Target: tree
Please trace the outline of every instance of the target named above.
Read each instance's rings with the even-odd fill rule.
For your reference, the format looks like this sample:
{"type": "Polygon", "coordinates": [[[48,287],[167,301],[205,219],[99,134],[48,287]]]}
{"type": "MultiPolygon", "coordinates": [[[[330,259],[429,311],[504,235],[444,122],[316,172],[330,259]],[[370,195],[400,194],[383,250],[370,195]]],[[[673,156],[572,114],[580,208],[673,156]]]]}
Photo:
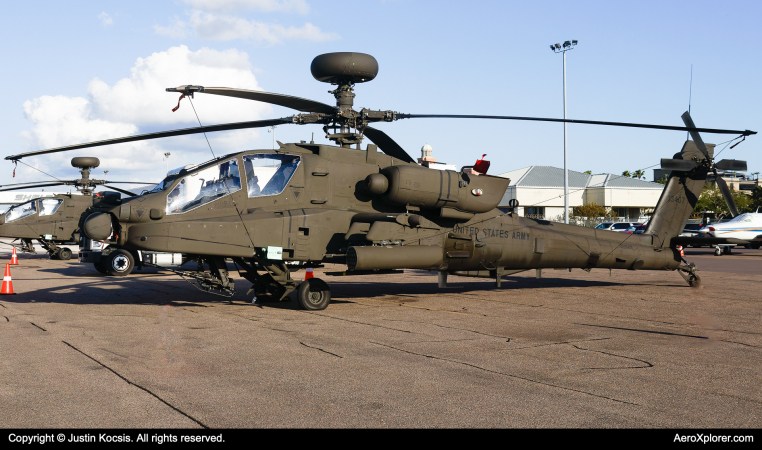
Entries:
{"type": "Polygon", "coordinates": [[[644,177],[645,173],[644,171],[639,169],[634,172],[632,176],[634,177],[632,178],[642,179],[640,178],[644,177]]]}
{"type": "Polygon", "coordinates": [[[574,207],[572,215],[575,217],[586,217],[590,218],[601,217],[611,217],[612,213],[605,208],[605,207],[594,202],[592,202],[583,205],[583,206],[574,207]]]}
{"type": "MultiPolygon", "coordinates": [[[[710,182],[706,182],[698,201],[694,209],[694,214],[698,215],[702,213],[706,210],[715,213],[718,218],[721,215],[729,216],[730,212],[720,190],[710,182]]],[[[736,203],[739,213],[750,212],[754,210],[754,197],[734,190],[731,186],[730,191],[736,203]]],[[[754,192],[762,202],[762,187],[757,187],[754,192]]]]}
{"type": "Polygon", "coordinates": [[[628,177],[631,177],[632,176],[630,172],[626,170],[626,172],[625,170],[622,174],[622,176],[628,177]]]}
{"type": "Polygon", "coordinates": [[[665,175],[663,177],[655,181],[660,184],[666,185],[666,184],[668,180],[668,177],[669,176],[665,175]]]}
{"type": "Polygon", "coordinates": [[[588,170],[583,173],[591,175],[592,173],[592,171],[590,170],[588,170]]]}

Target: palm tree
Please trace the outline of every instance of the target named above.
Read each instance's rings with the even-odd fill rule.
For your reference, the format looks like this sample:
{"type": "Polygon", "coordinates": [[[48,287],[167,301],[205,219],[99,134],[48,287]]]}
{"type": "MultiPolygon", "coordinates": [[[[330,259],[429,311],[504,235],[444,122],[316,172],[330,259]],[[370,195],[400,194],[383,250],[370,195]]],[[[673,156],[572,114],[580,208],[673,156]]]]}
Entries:
{"type": "Polygon", "coordinates": [[[622,174],[622,176],[626,177],[630,177],[632,176],[630,172],[626,170],[622,174]]]}
{"type": "Polygon", "coordinates": [[[643,177],[644,177],[645,173],[643,170],[638,170],[634,172],[632,176],[635,178],[639,179],[643,177]]]}

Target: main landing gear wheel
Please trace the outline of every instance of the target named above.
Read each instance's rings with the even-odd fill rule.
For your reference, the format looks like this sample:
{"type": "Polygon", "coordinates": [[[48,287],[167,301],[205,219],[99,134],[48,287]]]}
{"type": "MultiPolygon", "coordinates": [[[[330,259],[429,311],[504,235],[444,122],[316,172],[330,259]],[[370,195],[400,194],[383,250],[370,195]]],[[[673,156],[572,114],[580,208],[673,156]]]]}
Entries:
{"type": "Polygon", "coordinates": [[[109,275],[107,268],[104,264],[104,262],[96,262],[98,263],[94,263],[94,268],[100,273],[105,275],[109,275]]]}
{"type": "Polygon", "coordinates": [[[70,259],[72,255],[72,251],[68,248],[61,248],[58,253],[57,255],[59,260],[68,260],[70,259]]]}
{"type": "Polygon", "coordinates": [[[714,253],[715,256],[721,256],[722,254],[722,249],[720,247],[716,247],[714,253]]]}
{"type": "Polygon", "coordinates": [[[301,283],[297,290],[297,304],[301,309],[314,311],[323,310],[327,307],[330,302],[330,290],[327,284],[319,278],[311,278],[301,283]]]}
{"type": "Polygon", "coordinates": [[[117,249],[108,254],[106,258],[106,264],[105,262],[106,269],[110,275],[119,276],[126,276],[130,274],[134,267],[134,257],[129,251],[122,249],[117,249]]]}

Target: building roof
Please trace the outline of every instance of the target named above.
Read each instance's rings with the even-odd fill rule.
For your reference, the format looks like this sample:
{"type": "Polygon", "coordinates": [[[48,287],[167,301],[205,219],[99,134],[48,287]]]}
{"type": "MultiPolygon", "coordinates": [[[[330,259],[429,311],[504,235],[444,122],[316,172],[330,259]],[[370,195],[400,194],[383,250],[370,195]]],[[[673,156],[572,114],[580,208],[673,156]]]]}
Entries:
{"type": "MultiPolygon", "coordinates": [[[[585,173],[569,170],[569,188],[614,188],[637,189],[663,189],[665,185],[661,184],[613,174],[602,174],[590,175],[585,173]]],[[[512,180],[511,186],[525,187],[564,188],[564,169],[548,166],[530,166],[528,167],[497,175],[512,180]]]]}

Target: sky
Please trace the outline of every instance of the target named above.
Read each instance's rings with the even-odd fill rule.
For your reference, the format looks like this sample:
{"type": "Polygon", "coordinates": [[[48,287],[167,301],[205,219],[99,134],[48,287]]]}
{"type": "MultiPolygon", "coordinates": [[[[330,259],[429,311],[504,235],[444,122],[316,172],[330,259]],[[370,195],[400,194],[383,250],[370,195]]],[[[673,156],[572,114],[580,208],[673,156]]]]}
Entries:
{"type": "MultiPolygon", "coordinates": [[[[379,73],[374,81],[355,85],[355,106],[417,114],[473,114],[563,118],[563,56],[553,53],[548,45],[576,39],[579,45],[567,53],[567,118],[683,126],[680,116],[689,108],[697,127],[762,131],[761,61],[750,47],[758,41],[762,1],[668,1],[613,2],[369,0],[350,4],[332,0],[163,0],[120,2],[100,0],[69,2],[43,1],[10,3],[0,18],[3,100],[0,110],[1,156],[136,134],[221,123],[286,117],[297,111],[252,101],[200,94],[193,100],[198,119],[186,99],[173,114],[179,95],[163,89],[188,84],[261,90],[334,104],[332,86],[316,81],[309,72],[312,59],[319,54],[341,51],[368,53],[378,59],[379,73]]],[[[563,124],[466,119],[407,119],[378,125],[416,159],[424,143],[432,146],[437,160],[459,166],[471,165],[486,152],[492,175],[533,165],[563,166],[563,124]]],[[[0,184],[77,178],[69,160],[76,156],[96,156],[102,160],[92,177],[112,180],[159,182],[169,169],[213,158],[203,134],[24,158],[12,178],[14,163],[0,159],[0,184]]],[[[569,169],[611,174],[645,169],[649,180],[659,161],[679,151],[687,137],[684,132],[569,124],[568,129],[569,169]]],[[[320,126],[281,125],[274,129],[244,130],[207,134],[215,155],[272,147],[274,139],[283,142],[314,141],[327,144],[320,126]]],[[[749,173],[762,171],[762,136],[752,136],[733,149],[726,148],[719,158],[748,160],[749,173]]],[[[737,136],[704,134],[704,142],[720,144],[737,136]]]]}

